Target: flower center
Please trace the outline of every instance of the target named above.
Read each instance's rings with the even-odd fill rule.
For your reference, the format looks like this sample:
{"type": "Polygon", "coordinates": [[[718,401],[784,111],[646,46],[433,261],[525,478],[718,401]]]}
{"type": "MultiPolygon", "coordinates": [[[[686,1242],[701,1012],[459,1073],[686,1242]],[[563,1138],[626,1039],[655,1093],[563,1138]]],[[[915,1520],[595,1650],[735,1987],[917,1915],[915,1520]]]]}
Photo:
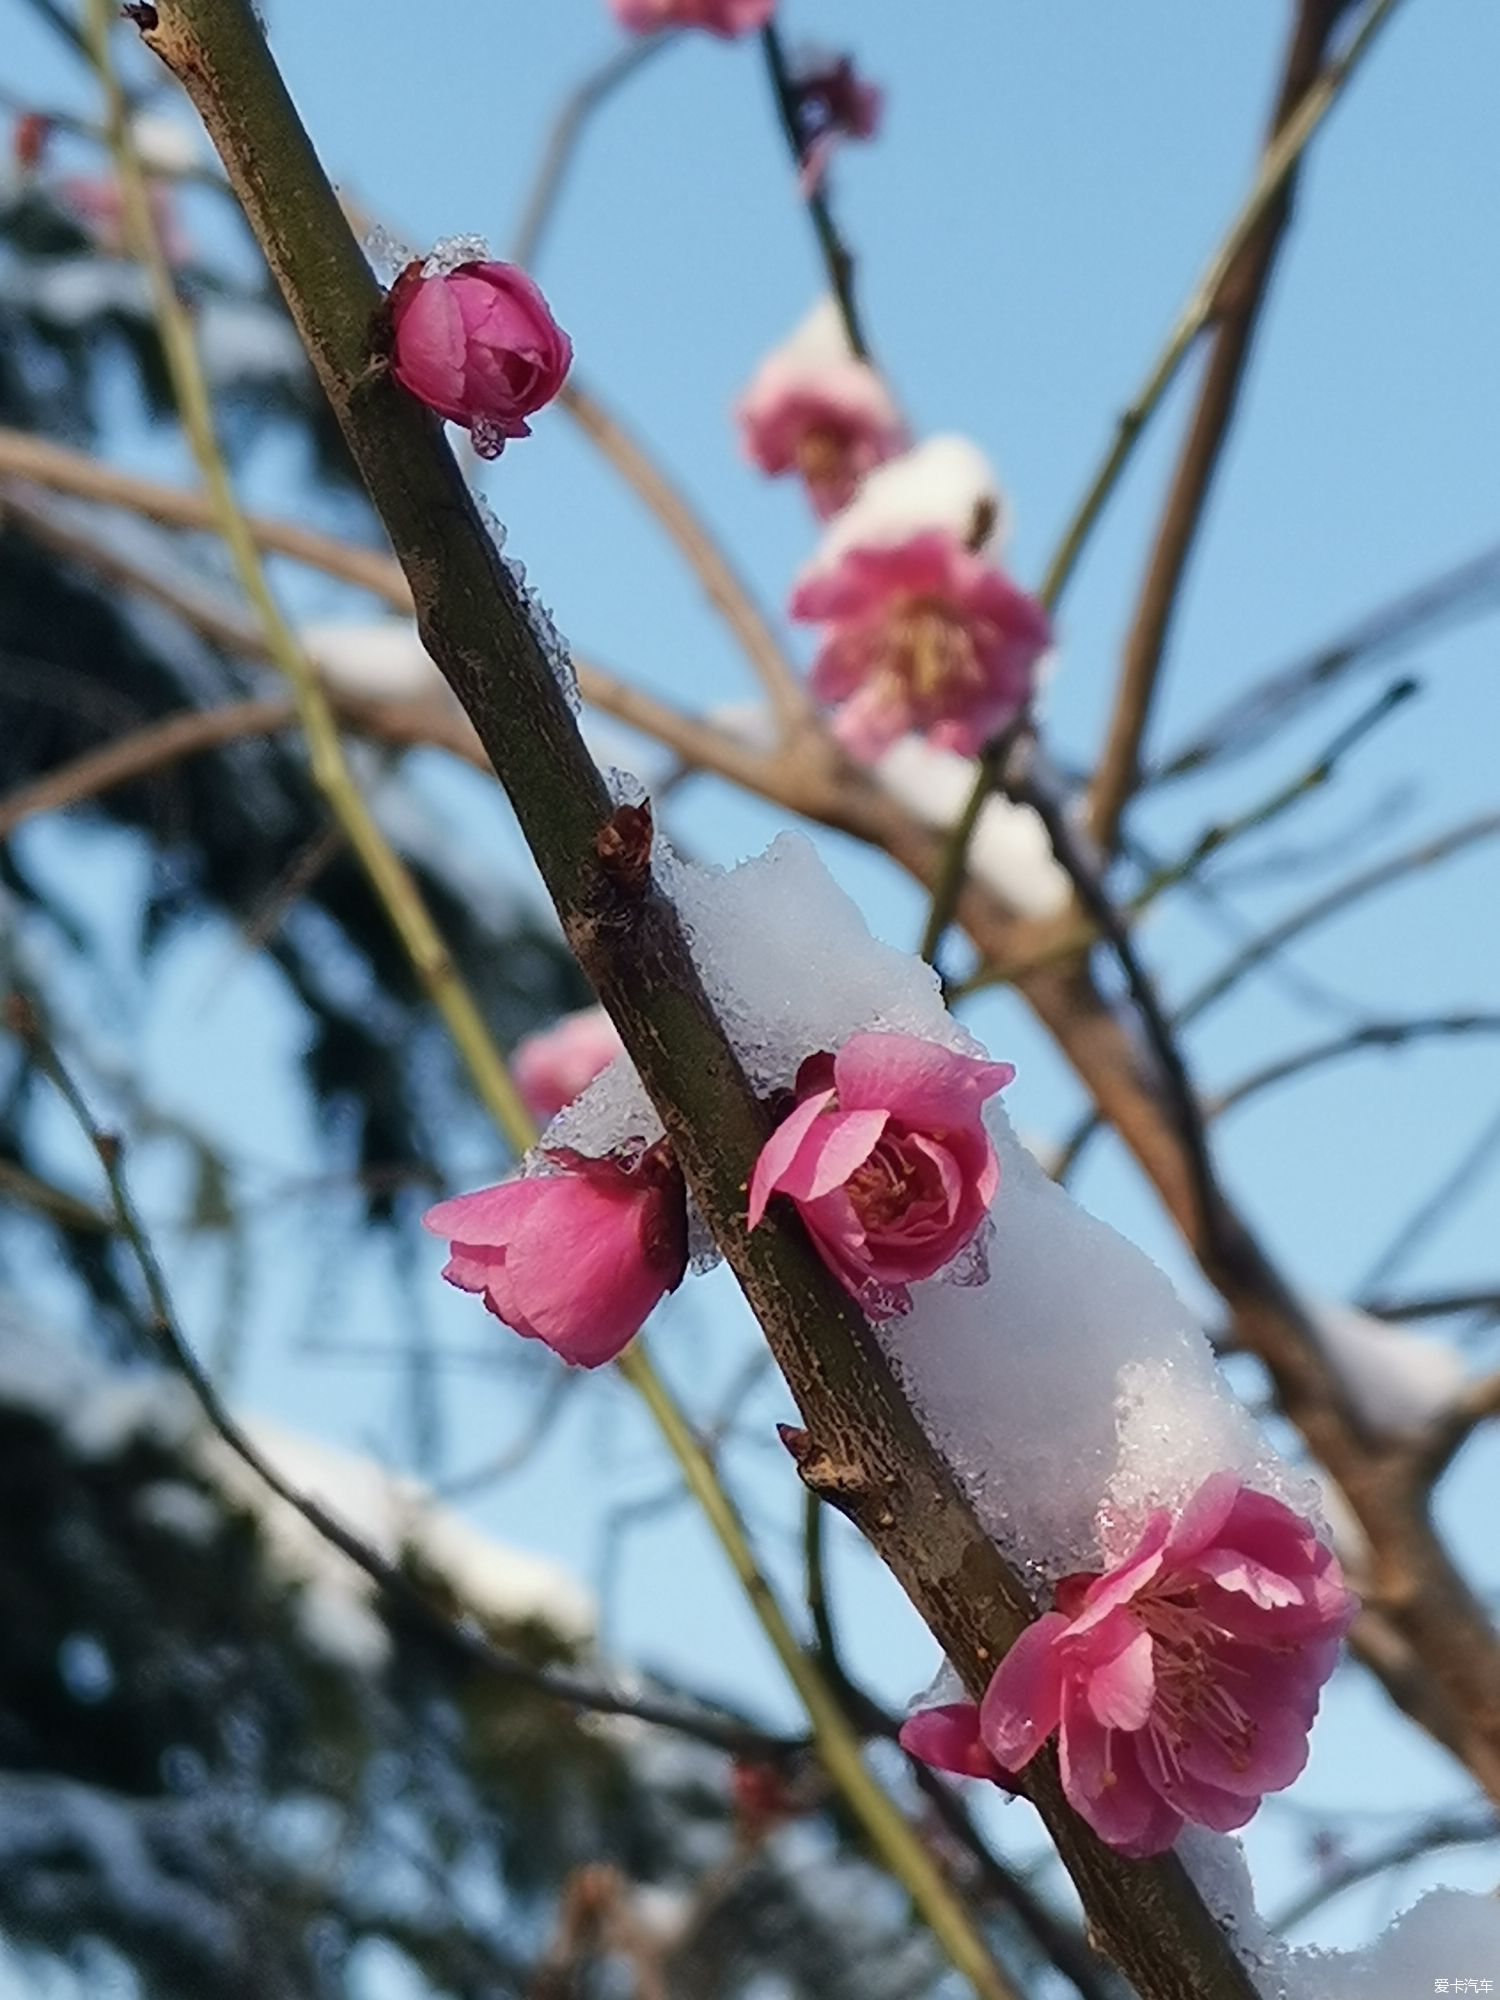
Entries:
{"type": "Polygon", "coordinates": [[[913,1147],[907,1137],[887,1133],[878,1143],[867,1160],[850,1175],[844,1188],[866,1236],[885,1234],[895,1225],[916,1222],[944,1205],[941,1178],[931,1160],[913,1147]]]}
{"type": "Polygon", "coordinates": [[[798,440],[794,452],[797,470],[808,486],[815,488],[836,484],[844,478],[848,470],[849,440],[831,425],[819,425],[808,428],[798,440]]]}
{"type": "Polygon", "coordinates": [[[894,607],[882,637],[880,671],[900,682],[917,710],[942,715],[982,691],[983,676],[970,627],[948,602],[930,597],[909,597],[894,607]]]}
{"type": "Polygon", "coordinates": [[[1234,1770],[1241,1773],[1250,1767],[1257,1727],[1226,1683],[1244,1673],[1225,1659],[1222,1642],[1228,1636],[1199,1606],[1197,1585],[1171,1577],[1136,1599],[1131,1609],[1152,1637],[1156,1692],[1151,1721],[1168,1764],[1176,1769],[1180,1752],[1190,1736],[1213,1740],[1234,1770]]]}

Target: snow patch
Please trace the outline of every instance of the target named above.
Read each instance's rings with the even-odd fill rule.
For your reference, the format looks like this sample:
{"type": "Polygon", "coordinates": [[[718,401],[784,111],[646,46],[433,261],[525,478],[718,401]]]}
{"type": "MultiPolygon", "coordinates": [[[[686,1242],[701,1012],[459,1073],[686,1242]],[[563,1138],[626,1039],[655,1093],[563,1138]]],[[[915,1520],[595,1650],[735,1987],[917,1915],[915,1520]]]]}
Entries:
{"type": "Polygon", "coordinates": [[[1450,1406],[1464,1386],[1468,1371],[1459,1351],[1442,1338],[1412,1333],[1346,1305],[1329,1304],[1318,1307],[1312,1316],[1321,1345],[1361,1420],[1373,1431],[1394,1437],[1421,1434],[1450,1406]]]}
{"type": "MultiPolygon", "coordinates": [[[[1061,914],[1072,900],[1070,879],[1056,859],[1045,826],[1033,809],[994,795],[985,803],[969,843],[968,873],[1023,916],[1044,920],[1061,914]]],[[[976,761],[913,735],[896,742],[873,766],[873,778],[914,817],[945,834],[958,819],[972,791],[978,768],[976,761]]]]}
{"type": "Polygon", "coordinates": [[[804,574],[810,576],[829,572],[851,548],[896,545],[923,531],[941,530],[994,556],[1009,529],[1009,509],[989,460],[971,440],[958,434],[943,434],[932,438],[877,467],[865,477],[854,499],[832,520],[804,574]]]}

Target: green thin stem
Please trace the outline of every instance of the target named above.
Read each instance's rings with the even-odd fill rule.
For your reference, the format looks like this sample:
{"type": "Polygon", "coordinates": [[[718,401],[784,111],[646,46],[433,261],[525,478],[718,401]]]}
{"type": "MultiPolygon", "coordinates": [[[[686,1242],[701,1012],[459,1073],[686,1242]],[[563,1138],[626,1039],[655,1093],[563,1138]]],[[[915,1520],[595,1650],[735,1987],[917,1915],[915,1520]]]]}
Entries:
{"type": "MultiPolygon", "coordinates": [[[[313,776],[379,897],[419,980],[436,1006],[493,1122],[518,1153],[533,1143],[537,1133],[502,1055],[451,960],[410,873],[380,831],[347,766],[335,717],[306,654],[270,589],[252,530],[234,492],[218,438],[208,388],[192,328],[155,229],[144,175],[132,141],[126,103],[110,54],[111,0],[88,0],[87,30],[91,56],[105,96],[107,134],[121,183],[129,242],[150,278],[156,318],[180,416],[245,597],[261,625],[269,654],[292,688],[307,741],[313,776]]],[[[817,1753],[839,1791],[955,1966],[986,2000],[1015,2000],[1015,1990],[1001,1973],[971,1919],[892,1800],[867,1769],[856,1733],[801,1643],[754,1555],[742,1521],[682,1411],[641,1345],[622,1356],[618,1370],[645,1403],[745,1591],[753,1611],[807,1711],[817,1753]]],[[[128,1215],[122,1188],[111,1179],[122,1214],[128,1215]]]]}
{"type": "MultiPolygon", "coordinates": [[[[1255,180],[1215,252],[1187,297],[1136,396],[1118,418],[1113,438],[1047,564],[1037,595],[1049,612],[1057,610],[1085,548],[1136,447],[1197,339],[1213,318],[1226,277],[1281,195],[1305,150],[1398,4],[1398,0],[1374,0],[1342,54],[1330,62],[1265,148],[1255,180]]],[[[999,780],[997,761],[982,756],[971,793],[951,832],[937,878],[922,947],[923,956],[932,963],[955,910],[967,871],[968,848],[984,802],[999,780]]]]}
{"type": "Polygon", "coordinates": [[[478,1008],[459,975],[406,865],[385,839],[349,770],[337,721],[313,665],[270,588],[253,531],[235,493],[219,439],[193,326],[179,294],[153,218],[147,182],[131,132],[127,101],[113,64],[109,40],[114,11],[109,0],[88,0],[84,29],[105,102],[105,132],[120,183],[127,242],[148,276],[158,330],[179,416],[242,591],[262,630],[268,654],[291,688],[307,744],[311,774],[382,905],[420,985],[440,1014],[490,1116],[517,1151],[524,1150],[530,1119],[478,1008]]]}

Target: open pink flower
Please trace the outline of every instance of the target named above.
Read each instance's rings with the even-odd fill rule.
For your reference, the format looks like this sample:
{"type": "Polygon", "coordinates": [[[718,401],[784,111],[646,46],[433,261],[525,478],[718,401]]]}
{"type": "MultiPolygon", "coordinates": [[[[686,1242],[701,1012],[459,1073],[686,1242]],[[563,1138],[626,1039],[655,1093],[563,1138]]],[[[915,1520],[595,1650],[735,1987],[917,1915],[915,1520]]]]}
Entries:
{"type": "Polygon", "coordinates": [[[850,57],[810,53],[794,63],[791,75],[801,162],[800,185],[805,198],[819,192],[832,151],[842,139],[864,140],[873,137],[878,129],[884,101],[883,90],[859,76],[850,57]]]}
{"type": "Polygon", "coordinates": [[[746,454],[760,469],[773,476],[795,471],[803,477],[814,512],[825,520],[847,505],[865,474],[903,448],[905,432],[901,417],[878,374],[868,363],[850,358],[815,363],[782,351],[766,357],[736,410],[746,454]]]}
{"type": "Polygon", "coordinates": [[[1155,1511],[1131,1554],[1102,1576],[1070,1579],[1058,1592],[1059,1605],[1025,1631],[998,1667],[981,1708],[982,1741],[1002,1768],[1015,1771],[1057,1730],[1064,1790],[1075,1808],[1110,1846],[1139,1857],[1167,1850],[1187,1820],[1223,1832],[1245,1825],[1266,1793],[1287,1787],[1304,1768],[1309,1730],[1356,1604],[1331,1553],[1304,1518],[1225,1472],[1208,1478],[1177,1518],[1155,1511]]]}
{"type": "Polygon", "coordinates": [[[628,1160],[620,1157],[588,1158],[559,1148],[545,1156],[563,1171],[518,1179],[438,1203],[423,1218],[424,1226],[452,1243],[443,1276],[458,1288],[481,1295],[488,1310],[523,1336],[541,1340],[569,1364],[592,1368],[612,1359],[628,1344],[660,1299],[680,1283],[687,1266],[686,1198],[680,1172],[663,1142],[628,1160]]]}
{"type": "Polygon", "coordinates": [[[480,455],[497,456],[506,440],[531,435],[526,418],[557,396],[572,362],[572,347],[535,283],[518,266],[496,261],[464,263],[445,273],[424,276],[418,260],[403,269],[388,295],[392,374],[408,391],[439,414],[471,430],[480,455]]]}
{"type": "Polygon", "coordinates": [[[829,568],[808,574],[792,593],[790,615],[824,627],[810,680],[814,693],[837,710],[832,728],[853,756],[871,762],[910,730],[941,746],[971,756],[1022,708],[1030,693],[1034,668],[1051,635],[1044,608],[996,567],[944,531],[927,529],[896,543],[853,546],[841,552],[829,568]]]}
{"type": "Polygon", "coordinates": [[[774,14],[776,0],[609,0],[611,11],[621,26],[636,33],[648,33],[673,26],[700,27],[727,39],[763,28],[774,14]]]}
{"type": "Polygon", "coordinates": [[[597,1006],[568,1014],[551,1027],[519,1040],[511,1058],[512,1074],[525,1105],[539,1123],[545,1123],[582,1093],[589,1083],[622,1052],[619,1036],[605,1011],[597,1006]]]}
{"type": "Polygon", "coordinates": [[[981,1117],[982,1102],[1013,1079],[1012,1065],[974,1059],[913,1035],[871,1032],[853,1035],[835,1055],[817,1054],[803,1063],[797,1079],[796,1106],[767,1141],[757,1160],[750,1186],[749,1225],[758,1227],[773,1192],[792,1198],[823,1259],[869,1313],[886,1318],[909,1307],[908,1283],[935,1275],[975,1239],[999,1183],[999,1166],[981,1117]]]}

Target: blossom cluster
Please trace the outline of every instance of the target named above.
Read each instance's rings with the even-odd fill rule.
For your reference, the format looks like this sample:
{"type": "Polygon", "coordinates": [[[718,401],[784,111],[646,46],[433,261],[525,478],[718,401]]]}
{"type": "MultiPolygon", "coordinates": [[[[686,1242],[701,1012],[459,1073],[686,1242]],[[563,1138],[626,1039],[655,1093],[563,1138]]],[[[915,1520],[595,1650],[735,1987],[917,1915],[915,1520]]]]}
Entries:
{"type": "MultiPolygon", "coordinates": [[[[1235,1469],[1203,1475],[1184,1501],[1137,1510],[1133,1545],[1120,1548],[1114,1514],[1099,1527],[1097,1566],[1058,1579],[1049,1605],[1001,1659],[980,1701],[943,1702],[914,1714],[901,1734],[909,1753],[947,1771],[1008,1786],[1054,1736],[1065,1790],[1076,1811],[1116,1850],[1138,1857],[1165,1851],[1188,1824],[1229,1832],[1301,1771],[1318,1700],[1355,1607],[1332,1554],[1311,1523],[1235,1469]]],[[[831,300],[762,362],[737,405],[745,455],[764,473],[799,477],[824,537],[790,592],[790,616],[819,628],[810,684],[849,755],[873,763],[907,737],[970,758],[1028,706],[1051,629],[1044,607],[1009,578],[995,551],[1005,512],[988,466],[964,439],[912,441],[889,389],[831,300]]],[[[992,1106],[1015,1072],[937,1034],[859,1027],[822,1046],[810,1032],[771,1079],[765,1139],[745,1187],[745,1228],[795,1216],[822,1262],[886,1340],[890,1326],[922,1322],[913,1287],[991,1284],[987,1243],[1009,1227],[992,1106]]],[[[438,1203],[423,1220],[451,1246],[444,1276],[521,1336],[544,1343],[569,1365],[593,1368],[617,1358],[689,1268],[689,1195],[669,1141],[634,1123],[588,1149],[546,1138],[516,1178],[438,1203]]],[[[572,347],[527,274],[464,250],[464,261],[409,263],[387,299],[388,362],[395,382],[495,454],[564,384],[572,347]]],[[[881,99],[845,58],[807,57],[788,71],[804,193],[817,194],[833,144],[875,132],[881,99]]],[[[614,1027],[597,1007],[527,1040],[514,1054],[516,1084],[540,1123],[558,1116],[622,1053],[614,1027]]],[[[767,25],[774,0],[610,0],[619,23],[638,34],[681,25],[732,38],[767,25]]],[[[747,1777],[747,1811],[772,1811],[747,1777]]]]}

